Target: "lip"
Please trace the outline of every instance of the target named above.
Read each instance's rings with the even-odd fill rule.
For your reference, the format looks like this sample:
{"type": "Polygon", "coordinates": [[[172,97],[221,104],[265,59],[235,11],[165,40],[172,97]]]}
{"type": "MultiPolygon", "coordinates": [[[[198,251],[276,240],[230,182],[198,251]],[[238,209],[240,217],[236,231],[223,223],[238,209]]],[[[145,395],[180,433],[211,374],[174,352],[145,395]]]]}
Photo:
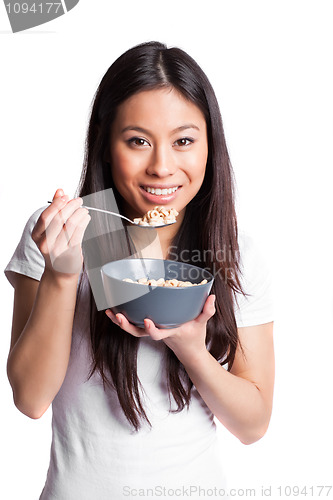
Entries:
{"type": "MultiPolygon", "coordinates": [[[[140,190],[144,198],[148,201],[155,204],[155,205],[159,205],[167,203],[174,200],[179,192],[183,186],[179,186],[177,190],[174,193],[166,195],[157,195],[150,193],[149,193],[141,186],[140,185],[140,190]]],[[[165,186],[161,185],[155,185],[153,186],[149,185],[145,185],[145,187],[151,187],[163,189],[174,187],[178,187],[174,185],[165,186]]]]}
{"type": "Polygon", "coordinates": [[[161,189],[166,189],[178,187],[178,188],[182,186],[178,185],[174,185],[176,184],[170,185],[172,184],[167,185],[161,184],[156,184],[152,185],[148,184],[145,184],[139,187],[145,186],[143,187],[148,187],[156,189],[158,188],[161,189]]]}

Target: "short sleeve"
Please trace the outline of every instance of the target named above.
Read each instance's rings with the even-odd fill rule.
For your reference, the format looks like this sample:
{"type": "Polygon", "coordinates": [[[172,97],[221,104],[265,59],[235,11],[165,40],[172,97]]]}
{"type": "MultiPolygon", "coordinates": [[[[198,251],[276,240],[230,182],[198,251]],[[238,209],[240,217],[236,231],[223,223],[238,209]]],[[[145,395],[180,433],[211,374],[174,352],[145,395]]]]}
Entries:
{"type": "Polygon", "coordinates": [[[244,233],[240,233],[239,237],[240,263],[242,274],[241,279],[241,283],[246,296],[236,293],[235,316],[237,327],[244,327],[267,323],[274,320],[274,315],[273,294],[271,273],[266,261],[250,236],[244,233]]]}
{"type": "Polygon", "coordinates": [[[12,257],[6,267],[4,273],[9,281],[13,286],[13,273],[22,274],[35,279],[39,281],[44,271],[45,264],[44,259],[36,244],[31,237],[32,231],[41,213],[47,207],[43,207],[36,211],[29,219],[25,226],[19,243],[12,257]]]}

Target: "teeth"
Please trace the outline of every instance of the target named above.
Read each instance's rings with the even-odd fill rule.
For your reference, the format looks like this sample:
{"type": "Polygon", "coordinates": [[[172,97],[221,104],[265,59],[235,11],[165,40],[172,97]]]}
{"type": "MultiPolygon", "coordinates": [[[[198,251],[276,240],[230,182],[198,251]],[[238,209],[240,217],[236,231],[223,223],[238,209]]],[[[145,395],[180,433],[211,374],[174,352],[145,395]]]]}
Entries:
{"type": "Polygon", "coordinates": [[[165,189],[167,188],[162,189],[158,188],[155,189],[150,187],[144,187],[145,190],[149,193],[157,195],[165,195],[174,193],[178,188],[178,187],[171,188],[165,189]]]}

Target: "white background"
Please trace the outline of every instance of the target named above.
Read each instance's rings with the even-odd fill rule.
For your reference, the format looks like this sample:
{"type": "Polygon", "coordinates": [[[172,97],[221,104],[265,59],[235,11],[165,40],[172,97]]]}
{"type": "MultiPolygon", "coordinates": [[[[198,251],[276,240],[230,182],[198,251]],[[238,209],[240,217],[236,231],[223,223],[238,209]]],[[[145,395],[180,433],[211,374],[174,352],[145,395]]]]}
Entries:
{"type": "MultiPolygon", "coordinates": [[[[82,0],[68,14],[40,27],[12,35],[3,3],[0,8],[1,77],[0,81],[1,183],[0,187],[2,224],[0,267],[4,268],[15,248],[25,223],[30,214],[51,198],[59,186],[72,196],[77,186],[82,163],[84,139],[90,103],[99,81],[113,60],[131,46],[144,41],[157,40],[183,48],[195,58],[210,78],[220,102],[227,140],[237,182],[237,202],[240,225],[256,239],[271,266],[275,281],[276,308],[275,337],[276,363],[276,386],[273,414],[269,430],[263,440],[246,447],[221,427],[221,450],[230,486],[237,488],[256,488],[256,497],[262,497],[262,485],[275,498],[288,498],[287,485],[315,487],[307,498],[326,498],[327,489],[319,496],[317,485],[332,485],[332,277],[332,151],[333,89],[332,56],[333,38],[331,1],[193,1],[143,1],[82,0]],[[277,486],[283,486],[281,497],[277,486]]],[[[14,408],[9,384],[6,378],[6,360],[10,339],[13,292],[3,275],[1,282],[0,388],[1,392],[1,459],[3,475],[0,486],[0,497],[9,500],[36,500],[42,490],[49,460],[51,410],[39,420],[31,420],[14,408]]]]}

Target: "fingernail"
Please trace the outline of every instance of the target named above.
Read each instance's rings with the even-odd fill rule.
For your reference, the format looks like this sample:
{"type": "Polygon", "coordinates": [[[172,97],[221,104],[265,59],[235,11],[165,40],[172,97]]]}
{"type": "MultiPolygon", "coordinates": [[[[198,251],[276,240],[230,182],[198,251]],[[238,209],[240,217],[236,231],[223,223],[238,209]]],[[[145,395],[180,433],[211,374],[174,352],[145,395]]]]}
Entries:
{"type": "Polygon", "coordinates": [[[61,196],[61,200],[64,201],[66,201],[67,197],[67,195],[63,195],[65,196],[61,196]]]}
{"type": "Polygon", "coordinates": [[[57,189],[53,196],[52,201],[56,200],[55,199],[60,197],[63,196],[64,193],[62,189],[57,189]]]}
{"type": "Polygon", "coordinates": [[[116,314],[115,318],[115,322],[119,325],[121,325],[121,318],[118,318],[116,314]]]}

